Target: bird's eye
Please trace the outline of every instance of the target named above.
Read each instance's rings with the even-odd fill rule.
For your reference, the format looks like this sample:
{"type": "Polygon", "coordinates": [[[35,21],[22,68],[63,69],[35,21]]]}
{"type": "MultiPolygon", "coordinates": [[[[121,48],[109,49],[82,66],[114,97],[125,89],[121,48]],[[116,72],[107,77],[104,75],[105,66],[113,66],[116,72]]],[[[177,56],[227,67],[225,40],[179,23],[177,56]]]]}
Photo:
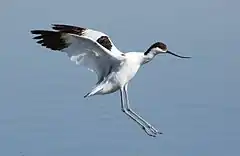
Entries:
{"type": "Polygon", "coordinates": [[[159,43],[158,47],[164,51],[167,50],[167,47],[164,43],[160,42],[159,43]]]}

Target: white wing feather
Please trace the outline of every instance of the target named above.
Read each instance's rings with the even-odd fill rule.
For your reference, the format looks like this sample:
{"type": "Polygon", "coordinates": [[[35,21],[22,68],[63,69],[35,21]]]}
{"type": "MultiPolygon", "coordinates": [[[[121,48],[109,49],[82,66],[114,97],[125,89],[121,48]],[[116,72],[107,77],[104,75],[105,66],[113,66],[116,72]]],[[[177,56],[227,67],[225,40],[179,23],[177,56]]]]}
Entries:
{"type": "Polygon", "coordinates": [[[66,52],[70,59],[78,64],[83,65],[89,69],[89,70],[94,72],[96,73],[98,77],[98,81],[100,80],[107,75],[110,69],[114,66],[121,63],[122,57],[118,57],[121,55],[116,55],[117,52],[113,53],[96,42],[89,38],[72,34],[65,34],[64,37],[65,38],[67,43],[71,45],[70,46],[60,51],[66,52]]]}
{"type": "Polygon", "coordinates": [[[66,53],[72,61],[76,62],[76,64],[80,64],[85,66],[90,70],[95,72],[98,77],[98,82],[104,79],[105,75],[106,77],[110,71],[114,66],[119,65],[124,58],[124,54],[117,49],[107,35],[101,32],[90,29],[73,26],[67,25],[62,25],[54,24],[53,29],[58,31],[39,30],[35,30],[31,31],[33,34],[40,35],[33,38],[35,39],[39,39],[38,43],[44,46],[53,50],[58,50],[66,53]],[[101,37],[105,37],[103,43],[100,43],[98,39],[101,39],[101,37]]]}

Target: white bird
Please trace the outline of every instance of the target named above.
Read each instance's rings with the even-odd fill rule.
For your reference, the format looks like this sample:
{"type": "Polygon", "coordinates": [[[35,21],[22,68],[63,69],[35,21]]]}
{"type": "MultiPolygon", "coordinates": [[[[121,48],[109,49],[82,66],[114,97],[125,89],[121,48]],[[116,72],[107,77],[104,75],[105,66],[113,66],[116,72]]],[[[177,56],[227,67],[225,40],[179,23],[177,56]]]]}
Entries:
{"type": "Polygon", "coordinates": [[[32,39],[38,39],[37,43],[41,44],[43,46],[52,50],[64,52],[67,54],[71,61],[73,61],[86,67],[90,70],[96,73],[98,80],[96,84],[90,92],[83,97],[89,97],[94,95],[98,95],[109,94],[114,92],[120,89],[121,105],[121,110],[134,121],[150,136],[154,137],[162,133],[160,132],[130,108],[128,96],[128,85],[129,81],[133,78],[141,66],[147,63],[153,59],[156,55],[161,54],[167,53],[182,58],[191,58],[178,55],[170,52],[165,44],[161,42],[157,42],[153,44],[144,52],[132,52],[124,53],[118,50],[110,39],[109,36],[101,32],[94,30],[75,26],[59,24],[53,24],[52,26],[53,30],[32,30],[31,33],[37,35],[32,39]]]}

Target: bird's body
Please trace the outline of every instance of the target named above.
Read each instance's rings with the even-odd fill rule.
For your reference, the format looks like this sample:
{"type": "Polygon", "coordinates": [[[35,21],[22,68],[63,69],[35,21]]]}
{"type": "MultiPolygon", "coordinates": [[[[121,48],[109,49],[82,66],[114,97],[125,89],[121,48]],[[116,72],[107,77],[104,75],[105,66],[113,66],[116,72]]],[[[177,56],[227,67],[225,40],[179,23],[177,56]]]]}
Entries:
{"type": "Polygon", "coordinates": [[[113,66],[109,72],[111,74],[107,75],[107,76],[104,81],[103,81],[94,88],[92,92],[89,93],[89,95],[102,94],[107,94],[112,93],[118,90],[122,87],[126,85],[136,74],[142,64],[144,60],[144,55],[141,53],[134,52],[130,52],[125,54],[125,59],[122,61],[120,65],[113,65],[113,66]]]}
{"type": "Polygon", "coordinates": [[[31,33],[37,35],[33,38],[39,40],[36,42],[52,50],[65,52],[68,56],[70,60],[85,66],[92,71],[96,73],[98,80],[96,84],[90,92],[83,97],[89,97],[95,95],[100,95],[109,94],[120,90],[121,102],[121,108],[123,112],[140,125],[147,134],[151,136],[155,136],[160,133],[161,133],[130,108],[128,96],[128,84],[130,81],[136,74],[140,67],[153,59],[157,54],[162,53],[169,53],[176,56],[183,58],[189,58],[187,57],[179,56],[167,50],[167,46],[163,43],[157,42],[152,45],[144,52],[132,52],[124,53],[118,50],[107,35],[101,32],[86,28],[79,27],[68,25],[58,24],[54,24],[53,27],[54,31],[44,30],[32,30],[31,33]]]}

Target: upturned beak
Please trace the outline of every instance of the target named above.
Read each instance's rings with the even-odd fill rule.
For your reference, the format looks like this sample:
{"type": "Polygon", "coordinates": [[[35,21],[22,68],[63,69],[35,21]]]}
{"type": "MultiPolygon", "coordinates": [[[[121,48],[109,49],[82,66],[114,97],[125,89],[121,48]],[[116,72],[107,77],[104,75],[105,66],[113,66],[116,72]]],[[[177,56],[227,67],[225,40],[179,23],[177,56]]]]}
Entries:
{"type": "Polygon", "coordinates": [[[185,56],[181,56],[174,53],[170,51],[165,52],[168,53],[177,57],[184,58],[190,58],[192,57],[185,56]]]}

